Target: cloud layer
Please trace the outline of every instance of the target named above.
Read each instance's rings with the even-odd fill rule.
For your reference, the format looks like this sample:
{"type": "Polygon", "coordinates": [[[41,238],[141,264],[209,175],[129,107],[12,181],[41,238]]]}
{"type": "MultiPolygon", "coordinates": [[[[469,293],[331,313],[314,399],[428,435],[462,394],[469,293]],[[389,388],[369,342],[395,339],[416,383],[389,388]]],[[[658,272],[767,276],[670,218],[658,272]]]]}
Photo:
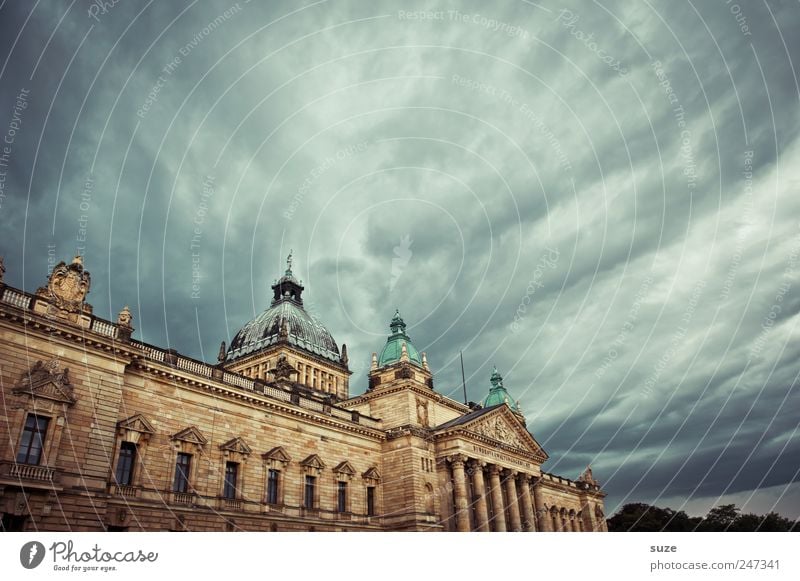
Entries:
{"type": "Polygon", "coordinates": [[[242,324],[265,308],[290,248],[312,310],[350,350],[354,393],[364,391],[371,351],[379,351],[395,308],[400,308],[417,347],[428,354],[439,391],[460,399],[459,351],[463,351],[470,399],[483,399],[495,363],[528,417],[528,426],[552,457],[546,469],[573,477],[589,462],[609,493],[609,507],[628,501],[670,502],[674,508],[707,506],[720,497],[752,498],[798,517],[798,255],[800,245],[798,78],[791,55],[800,54],[797,6],[722,3],[672,6],[622,3],[428,3],[241,2],[191,2],[46,5],[7,3],[0,8],[0,128],[3,138],[0,252],[5,256],[8,283],[32,290],[42,283],[50,259],[82,252],[94,278],[90,299],[99,315],[111,317],[130,303],[139,338],[211,361],[242,324]]]}

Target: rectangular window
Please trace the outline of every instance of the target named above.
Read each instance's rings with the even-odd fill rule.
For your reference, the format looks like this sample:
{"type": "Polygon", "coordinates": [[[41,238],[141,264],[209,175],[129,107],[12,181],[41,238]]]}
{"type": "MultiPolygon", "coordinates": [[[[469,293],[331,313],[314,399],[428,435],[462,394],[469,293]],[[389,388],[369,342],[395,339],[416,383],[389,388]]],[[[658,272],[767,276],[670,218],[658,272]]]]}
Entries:
{"type": "Polygon", "coordinates": [[[17,455],[16,462],[20,464],[39,465],[41,460],[43,447],[49,422],[49,418],[38,416],[33,414],[29,414],[26,420],[17,455]]]}
{"type": "Polygon", "coordinates": [[[119,486],[131,486],[133,482],[133,477],[136,455],[136,444],[126,441],[121,443],[116,473],[116,481],[119,486]]]}
{"type": "Polygon", "coordinates": [[[375,516],[375,486],[367,486],[367,516],[375,516]]]}
{"type": "Polygon", "coordinates": [[[223,494],[224,498],[231,499],[235,499],[236,497],[238,472],[239,464],[235,462],[226,462],[225,471],[225,476],[223,494]]]}
{"type": "Polygon", "coordinates": [[[267,498],[266,500],[268,504],[278,504],[278,494],[279,478],[280,474],[278,470],[274,469],[270,469],[268,473],[267,488],[267,498]]]}
{"type": "Polygon", "coordinates": [[[304,501],[304,508],[315,508],[315,497],[316,477],[307,475],[305,478],[304,501]]]}
{"type": "Polygon", "coordinates": [[[347,482],[342,482],[338,482],[337,506],[338,512],[347,512],[347,482]]]}
{"type": "Polygon", "coordinates": [[[173,492],[185,493],[189,492],[189,480],[192,455],[187,453],[178,453],[176,463],[173,492]]]}

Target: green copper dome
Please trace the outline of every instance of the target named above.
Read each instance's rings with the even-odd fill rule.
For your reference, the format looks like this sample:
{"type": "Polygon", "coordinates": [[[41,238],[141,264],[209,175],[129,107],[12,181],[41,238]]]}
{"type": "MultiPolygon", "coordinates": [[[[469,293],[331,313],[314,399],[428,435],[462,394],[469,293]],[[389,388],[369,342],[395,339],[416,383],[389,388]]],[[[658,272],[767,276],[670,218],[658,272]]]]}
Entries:
{"type": "Polygon", "coordinates": [[[514,411],[520,412],[519,404],[514,402],[510,397],[507,391],[503,385],[503,379],[495,366],[490,379],[491,383],[491,387],[488,394],[483,403],[484,409],[505,403],[514,411]]]}
{"type": "Polygon", "coordinates": [[[406,325],[400,315],[399,310],[397,310],[390,324],[392,334],[388,337],[387,342],[380,354],[378,362],[379,366],[383,366],[400,361],[402,353],[402,347],[405,343],[409,361],[419,366],[422,366],[421,356],[405,331],[406,325]]]}

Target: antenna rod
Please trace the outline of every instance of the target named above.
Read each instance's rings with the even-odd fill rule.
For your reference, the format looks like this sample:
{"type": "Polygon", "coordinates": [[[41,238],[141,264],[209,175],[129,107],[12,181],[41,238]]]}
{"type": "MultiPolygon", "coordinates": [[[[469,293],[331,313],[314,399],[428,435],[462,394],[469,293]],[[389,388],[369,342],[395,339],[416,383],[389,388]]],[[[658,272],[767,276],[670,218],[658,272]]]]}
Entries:
{"type": "Polygon", "coordinates": [[[466,388],[465,381],[464,367],[463,360],[463,354],[461,351],[460,353],[461,368],[462,374],[462,384],[464,396],[464,401],[465,405],[468,405],[466,388]]]}

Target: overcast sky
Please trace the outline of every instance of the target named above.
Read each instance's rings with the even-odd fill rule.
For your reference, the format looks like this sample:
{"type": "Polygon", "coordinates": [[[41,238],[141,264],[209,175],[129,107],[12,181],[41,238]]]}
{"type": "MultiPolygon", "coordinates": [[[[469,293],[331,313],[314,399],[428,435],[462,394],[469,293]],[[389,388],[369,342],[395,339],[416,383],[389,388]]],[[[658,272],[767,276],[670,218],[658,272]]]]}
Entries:
{"type": "Polygon", "coordinates": [[[791,2],[608,3],[352,2],[120,2],[0,2],[0,222],[7,283],[33,291],[45,280],[49,259],[67,260],[80,251],[93,277],[89,302],[106,318],[130,304],[137,338],[209,361],[246,321],[269,306],[270,288],[293,248],[296,275],[304,280],[306,305],[350,351],[353,394],[364,392],[370,355],[382,347],[394,309],[399,307],[418,350],[427,352],[438,391],[461,400],[459,350],[463,350],[469,399],[478,401],[486,395],[493,364],[527,415],[528,427],[551,456],[544,469],[573,478],[589,463],[607,491],[609,513],[621,503],[641,501],[699,513],[723,501],[800,517],[798,410],[800,196],[798,128],[800,8],[791,2]]]}

